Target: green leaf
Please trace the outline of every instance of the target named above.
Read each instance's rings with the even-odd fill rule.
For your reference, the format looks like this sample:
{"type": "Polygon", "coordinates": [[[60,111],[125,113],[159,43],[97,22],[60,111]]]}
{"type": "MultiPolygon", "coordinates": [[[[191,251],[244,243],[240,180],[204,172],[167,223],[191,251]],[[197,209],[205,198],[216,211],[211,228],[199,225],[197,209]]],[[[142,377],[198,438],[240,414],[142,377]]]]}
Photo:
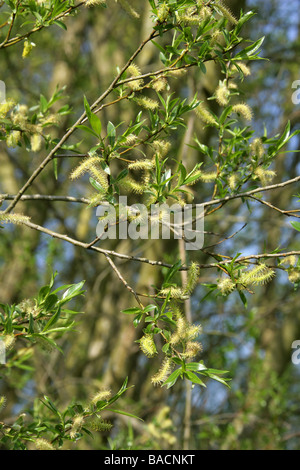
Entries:
{"type": "Polygon", "coordinates": [[[48,107],[48,102],[46,98],[41,94],[40,97],[40,108],[42,113],[45,113],[47,111],[48,107]]]}
{"type": "Polygon", "coordinates": [[[109,408],[109,411],[123,415],[131,417],[139,420],[144,421],[143,419],[139,417],[128,412],[123,411],[121,410],[113,409],[109,408]]]}
{"type": "Polygon", "coordinates": [[[205,365],[202,363],[192,362],[185,365],[187,370],[195,371],[199,371],[206,370],[207,369],[205,365]]]}
{"type": "Polygon", "coordinates": [[[90,106],[86,98],[86,96],[84,96],[84,106],[86,114],[89,120],[90,116],[91,118],[92,112],[90,108],[90,106]]]}
{"type": "Polygon", "coordinates": [[[182,372],[182,368],[179,368],[175,370],[162,385],[162,386],[166,386],[168,389],[172,387],[176,382],[179,377],[181,376],[182,372]]]}
{"type": "Polygon", "coordinates": [[[43,304],[43,309],[47,310],[45,311],[50,311],[56,304],[58,300],[58,299],[57,295],[52,293],[48,296],[47,297],[43,304]]]}
{"type": "Polygon", "coordinates": [[[141,309],[137,307],[132,307],[134,308],[130,308],[122,310],[122,313],[129,315],[135,315],[141,312],[141,309]]]}
{"type": "Polygon", "coordinates": [[[57,322],[60,316],[61,312],[61,308],[59,307],[57,310],[57,311],[49,320],[44,327],[42,331],[45,332],[50,329],[51,326],[57,322]]]}
{"type": "Polygon", "coordinates": [[[261,46],[265,38],[264,36],[258,40],[251,45],[247,47],[237,54],[234,58],[235,59],[251,59],[255,58],[254,55],[254,54],[261,46]]]}
{"type": "Polygon", "coordinates": [[[281,148],[288,142],[290,134],[290,121],[287,122],[289,123],[287,123],[284,131],[282,135],[278,141],[277,142],[276,147],[278,151],[281,148]]]}
{"type": "Polygon", "coordinates": [[[102,193],[106,191],[105,190],[101,184],[92,177],[89,177],[89,180],[92,186],[98,191],[102,193]]]}
{"type": "Polygon", "coordinates": [[[292,227],[298,231],[300,231],[300,222],[294,222],[296,221],[292,222],[291,221],[291,225],[294,226],[292,227]]]}
{"type": "Polygon", "coordinates": [[[98,137],[102,137],[101,136],[102,125],[100,119],[94,114],[92,114],[89,120],[94,131],[97,133],[98,137]]]}
{"type": "Polygon", "coordinates": [[[50,343],[48,344],[52,347],[51,348],[57,349],[61,354],[63,354],[63,350],[58,346],[56,342],[44,334],[40,334],[36,333],[31,335],[33,339],[34,338],[38,338],[46,343],[50,343]]]}
{"type": "Polygon", "coordinates": [[[205,383],[194,373],[190,371],[187,371],[183,374],[193,383],[195,383],[202,386],[206,387],[205,383]]]}
{"type": "Polygon", "coordinates": [[[44,395],[44,397],[45,403],[42,399],[41,401],[43,404],[58,416],[60,417],[61,416],[59,411],[57,409],[53,402],[52,402],[48,396],[44,395]]]}
{"type": "Polygon", "coordinates": [[[83,125],[77,125],[76,127],[81,129],[88,133],[89,133],[98,138],[98,134],[92,129],[87,126],[83,125]]]}
{"type": "Polygon", "coordinates": [[[244,293],[240,291],[238,291],[240,297],[242,301],[244,306],[245,306],[246,309],[247,307],[247,299],[244,293]]]}
{"type": "Polygon", "coordinates": [[[53,166],[54,174],[56,181],[58,178],[58,160],[59,159],[55,158],[53,160],[53,166]]]}
{"type": "Polygon", "coordinates": [[[111,121],[109,121],[107,127],[107,135],[109,143],[109,145],[113,146],[115,142],[116,134],[116,129],[114,125],[111,121]]]}
{"type": "Polygon", "coordinates": [[[34,322],[32,313],[30,313],[29,316],[29,323],[28,330],[29,334],[33,334],[34,332],[34,322]]]}
{"type": "Polygon", "coordinates": [[[38,294],[37,300],[39,304],[40,303],[46,298],[50,291],[50,286],[46,285],[41,288],[38,294]]]}
{"type": "Polygon", "coordinates": [[[100,138],[101,134],[102,127],[100,119],[92,112],[89,104],[85,96],[84,97],[84,105],[86,114],[89,121],[93,130],[94,130],[96,136],[100,138]]]}
{"type": "Polygon", "coordinates": [[[56,21],[52,22],[61,28],[65,30],[67,30],[67,28],[65,24],[61,21],[59,20],[54,20],[56,21]]]}
{"type": "Polygon", "coordinates": [[[106,403],[111,404],[117,400],[123,393],[131,387],[128,387],[127,389],[128,378],[128,376],[123,383],[120,389],[117,394],[112,397],[112,398],[106,403]]]}
{"type": "Polygon", "coordinates": [[[68,302],[68,301],[77,296],[83,293],[82,288],[85,282],[86,281],[80,281],[79,283],[72,285],[71,285],[63,295],[61,301],[60,299],[60,304],[68,302]]]}
{"type": "Polygon", "coordinates": [[[167,274],[164,280],[164,285],[168,283],[171,279],[178,271],[181,267],[182,265],[181,260],[179,260],[169,269],[167,274]]]}
{"type": "Polygon", "coordinates": [[[226,379],[222,379],[222,378],[214,374],[209,374],[209,377],[212,379],[221,383],[227,387],[230,388],[230,386],[227,382],[226,379]]]}

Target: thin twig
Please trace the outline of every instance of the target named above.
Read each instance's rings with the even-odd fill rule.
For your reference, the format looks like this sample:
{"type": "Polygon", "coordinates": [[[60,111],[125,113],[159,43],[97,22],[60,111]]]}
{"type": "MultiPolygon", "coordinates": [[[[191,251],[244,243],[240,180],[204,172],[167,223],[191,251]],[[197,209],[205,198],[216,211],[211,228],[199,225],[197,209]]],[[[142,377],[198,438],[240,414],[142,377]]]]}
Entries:
{"type": "Polygon", "coordinates": [[[105,252],[105,257],[115,273],[116,273],[118,277],[124,285],[129,291],[129,292],[133,294],[138,304],[141,308],[143,311],[144,307],[139,298],[137,294],[131,286],[129,285],[120,272],[110,257],[105,252]]]}
{"type": "MultiPolygon", "coordinates": [[[[36,27],[24,34],[23,35],[14,37],[9,40],[9,37],[13,23],[13,20],[10,25],[11,27],[8,35],[5,39],[0,45],[0,48],[4,48],[9,47],[20,42],[39,31],[45,27],[44,23],[36,27]]],[[[70,7],[65,11],[56,16],[53,20],[53,22],[58,20],[68,15],[74,10],[75,10],[85,4],[85,0],[76,5],[70,7]]]]}
{"type": "Polygon", "coordinates": [[[295,214],[298,212],[300,212],[300,209],[290,210],[282,210],[279,208],[264,200],[258,198],[254,196],[249,196],[250,198],[275,210],[280,213],[289,217],[293,217],[300,218],[300,215],[295,214]]]}
{"type": "MultiPolygon", "coordinates": [[[[6,208],[5,213],[8,213],[12,211],[22,196],[31,185],[36,178],[43,170],[54,157],[54,156],[57,151],[73,133],[82,122],[86,116],[85,110],[84,112],[78,119],[64,135],[34,172],[20,190],[10,205],[6,208]]],[[[154,29],[146,40],[144,40],[136,50],[106,90],[90,107],[92,111],[108,96],[115,87],[120,78],[144,47],[145,45],[158,35],[158,34],[154,29]]]]}
{"type": "MultiPolygon", "coordinates": [[[[81,242],[66,235],[61,234],[29,221],[22,221],[23,225],[35,230],[46,234],[54,238],[60,239],[78,247],[95,251],[101,254],[111,256],[130,261],[142,262],[153,266],[157,266],[169,268],[173,268],[173,265],[165,262],[155,260],[151,260],[147,258],[124,254],[111,250],[107,250],[94,246],[93,244],[81,242]]],[[[252,259],[257,260],[263,259],[282,258],[294,255],[299,256],[300,254],[300,249],[288,252],[270,253],[265,253],[254,255],[242,256],[235,259],[234,263],[242,263],[251,261],[252,259]]],[[[222,265],[228,264],[232,262],[232,258],[230,258],[215,263],[199,264],[199,268],[218,268],[222,265]]],[[[189,270],[188,266],[181,266],[178,271],[189,270]]]]}

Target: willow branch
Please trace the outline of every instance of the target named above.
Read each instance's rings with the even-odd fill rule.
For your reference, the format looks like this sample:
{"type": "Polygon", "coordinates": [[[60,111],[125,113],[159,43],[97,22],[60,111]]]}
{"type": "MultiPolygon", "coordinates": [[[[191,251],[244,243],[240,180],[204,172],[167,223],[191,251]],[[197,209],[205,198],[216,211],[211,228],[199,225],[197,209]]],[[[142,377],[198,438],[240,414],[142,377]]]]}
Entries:
{"type": "MultiPolygon", "coordinates": [[[[89,204],[90,200],[87,198],[82,197],[82,198],[79,197],[65,196],[43,195],[41,194],[34,194],[30,195],[22,195],[20,199],[20,200],[25,201],[41,201],[62,202],[67,202],[78,203],[89,204]]],[[[0,201],[7,200],[14,200],[16,196],[14,195],[4,194],[0,194],[0,201]]]]}
{"type": "Polygon", "coordinates": [[[248,196],[252,199],[262,204],[267,206],[272,209],[284,215],[289,217],[293,217],[300,218],[300,215],[298,215],[295,213],[300,212],[300,209],[290,210],[283,210],[279,208],[264,200],[258,198],[254,196],[248,196]]]}
{"type": "Polygon", "coordinates": [[[105,253],[105,256],[108,262],[112,268],[113,270],[117,275],[120,280],[129,291],[132,295],[133,294],[139,306],[143,309],[144,309],[144,307],[139,298],[137,294],[134,290],[127,282],[122,275],[112,260],[109,255],[105,253]]]}
{"type": "MultiPolygon", "coordinates": [[[[261,187],[245,192],[217,199],[214,199],[198,204],[203,206],[203,208],[217,204],[222,204],[228,201],[240,198],[248,197],[256,200],[267,205],[271,208],[275,209],[282,213],[287,214],[291,216],[298,217],[295,213],[300,211],[300,210],[293,210],[285,211],[277,208],[269,203],[258,198],[253,197],[252,195],[258,193],[275,189],[284,187],[294,183],[300,181],[300,175],[294,178],[278,184],[261,187]]],[[[41,195],[37,194],[33,195],[18,195],[0,194],[0,200],[11,200],[15,201],[18,197],[18,200],[35,200],[56,201],[75,202],[87,204],[91,202],[86,198],[76,198],[68,196],[63,196],[41,195]]],[[[4,212],[6,213],[11,211],[12,208],[7,208],[4,212]]],[[[61,155],[66,156],[71,157],[71,155],[61,155]]],[[[82,154],[81,156],[86,156],[82,154]]],[[[195,208],[197,205],[195,203],[195,208]]]]}
{"type": "MultiPolygon", "coordinates": [[[[15,20],[16,13],[14,13],[13,16],[12,22],[11,22],[9,31],[6,38],[5,39],[0,45],[0,49],[3,48],[9,47],[22,41],[26,39],[37,32],[46,27],[44,24],[42,24],[36,27],[24,34],[10,39],[9,38],[13,24],[15,20]]],[[[83,1],[78,4],[74,6],[72,6],[65,11],[59,14],[54,18],[53,17],[53,22],[58,20],[69,15],[73,10],[75,10],[80,7],[86,3],[87,2],[83,1]]]]}
{"type": "MultiPolygon", "coordinates": [[[[37,177],[54,157],[54,156],[57,151],[73,133],[76,130],[77,126],[81,124],[86,116],[85,110],[84,112],[65,134],[50,152],[37,169],[35,170],[27,181],[20,190],[10,205],[6,208],[5,213],[8,213],[12,211],[22,196],[31,185],[37,177]]],[[[159,34],[154,30],[153,30],[147,39],[144,40],[136,50],[106,90],[90,107],[92,111],[108,96],[115,87],[123,74],[130,65],[145,46],[149,42],[159,34]]]]}
{"type": "MultiPolygon", "coordinates": [[[[78,240],[39,225],[29,221],[24,220],[22,224],[30,228],[53,237],[67,242],[75,246],[77,246],[87,250],[91,250],[110,257],[114,257],[125,260],[139,262],[161,267],[172,268],[174,265],[156,260],[151,260],[147,258],[124,254],[118,252],[97,247],[90,243],[85,243],[78,240]]],[[[235,263],[242,263],[249,262],[252,260],[283,258],[293,255],[300,256],[300,250],[296,251],[273,253],[266,253],[253,255],[241,256],[234,260],[235,263]]],[[[220,268],[220,266],[224,266],[232,262],[232,257],[215,263],[199,264],[199,268],[220,268]]],[[[183,266],[179,267],[179,271],[184,270],[189,270],[188,266],[183,266]]]]}

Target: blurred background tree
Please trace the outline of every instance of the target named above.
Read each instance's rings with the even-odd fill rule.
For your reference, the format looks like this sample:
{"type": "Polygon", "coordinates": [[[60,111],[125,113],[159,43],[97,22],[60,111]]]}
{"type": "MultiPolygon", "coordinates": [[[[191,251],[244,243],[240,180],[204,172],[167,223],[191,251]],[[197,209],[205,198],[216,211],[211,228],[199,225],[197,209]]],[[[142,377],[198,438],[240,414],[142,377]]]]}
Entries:
{"type": "MultiPolygon", "coordinates": [[[[180,381],[170,390],[152,386],[150,378],[159,366],[159,361],[149,361],[141,355],[137,341],[142,329],[133,327],[131,318],[119,312],[132,304],[131,295],[117,279],[104,258],[24,227],[1,230],[0,261],[1,302],[13,304],[34,295],[56,270],[60,283],[76,283],[85,278],[86,297],[79,302],[79,309],[85,312],[75,333],[63,340],[62,348],[66,353],[37,353],[34,358],[35,376],[22,372],[22,380],[12,372],[8,380],[0,383],[0,394],[7,396],[7,406],[1,413],[1,421],[36,403],[37,397],[47,394],[63,406],[74,399],[85,401],[101,386],[117,390],[127,376],[134,387],[122,397],[123,407],[142,418],[143,422],[128,417],[106,414],[114,425],[111,431],[98,433],[93,439],[86,437],[75,448],[88,449],[295,449],[299,448],[298,395],[299,367],[291,362],[292,342],[300,337],[300,301],[298,292],[284,270],[270,284],[260,287],[253,296],[247,294],[247,305],[243,304],[237,292],[225,299],[210,293],[205,284],[216,282],[216,271],[203,271],[191,300],[185,303],[186,317],[202,325],[202,360],[215,368],[231,371],[231,390],[213,381],[207,381],[207,388],[190,388],[180,381]]],[[[130,0],[130,2],[110,2],[107,12],[101,8],[84,8],[66,22],[66,31],[54,25],[31,37],[36,44],[28,57],[22,59],[23,43],[0,51],[1,79],[5,81],[8,98],[29,106],[43,95],[49,98],[57,87],[65,87],[63,103],[69,104],[74,114],[62,114],[59,126],[53,130],[59,140],[82,111],[83,95],[92,103],[114,78],[117,65],[126,63],[136,46],[150,34],[152,26],[149,2],[130,0]]],[[[229,0],[225,2],[237,18],[241,10],[257,12],[247,26],[244,35],[255,41],[262,36],[266,36],[261,55],[270,60],[251,63],[251,73],[242,83],[244,98],[254,109],[253,126],[261,132],[265,125],[270,135],[282,133],[287,121],[291,120],[291,132],[299,128],[300,107],[292,102],[292,83],[299,78],[299,0],[281,1],[229,0]]],[[[218,252],[229,255],[270,252],[278,248],[299,250],[298,232],[290,229],[290,219],[253,200],[249,202],[252,222],[232,238],[219,245],[218,252]]],[[[22,201],[17,205],[37,223],[83,241],[95,238],[96,217],[94,208],[62,202],[22,201]]],[[[8,148],[0,144],[0,194],[15,194],[43,157],[44,150],[34,156],[25,150],[8,148]]],[[[193,113],[182,128],[172,135],[172,152],[178,152],[183,162],[188,158],[191,170],[199,160],[199,152],[189,146],[195,133],[202,144],[208,145],[214,139],[210,127],[204,129],[193,113]]],[[[220,69],[210,61],[205,75],[193,69],[186,78],[174,78],[173,88],[180,97],[192,98],[197,93],[201,100],[211,96],[221,78],[220,69]]],[[[173,264],[181,247],[173,242],[148,240],[139,245],[129,240],[109,240],[104,247],[123,253],[131,253],[173,264]]],[[[69,178],[70,170],[76,163],[76,157],[58,160],[58,180],[48,173],[42,173],[30,188],[35,193],[81,195],[80,183],[74,188],[69,178]]],[[[134,279],[137,292],[154,292],[153,286],[158,285],[165,271],[148,264],[126,263],[119,260],[118,265],[126,279],[134,279]]],[[[205,230],[230,235],[244,226],[246,208],[232,202],[210,218],[205,230]]],[[[295,136],[276,160],[276,183],[295,177],[299,171],[299,136],[295,136]]],[[[103,122],[133,120],[137,109],[125,100],[119,106],[102,109],[103,122]]],[[[150,43],[138,57],[137,65],[146,73],[161,67],[156,47],[150,43]]],[[[268,202],[285,210],[291,200],[297,203],[295,186],[291,185],[270,194],[268,202]]],[[[211,261],[208,238],[206,252],[193,253],[193,260],[204,264],[211,261]]],[[[204,201],[210,198],[212,185],[194,186],[204,201]]],[[[207,101],[212,110],[216,110],[214,101],[207,101]]],[[[181,259],[188,255],[181,252],[181,259]]]]}

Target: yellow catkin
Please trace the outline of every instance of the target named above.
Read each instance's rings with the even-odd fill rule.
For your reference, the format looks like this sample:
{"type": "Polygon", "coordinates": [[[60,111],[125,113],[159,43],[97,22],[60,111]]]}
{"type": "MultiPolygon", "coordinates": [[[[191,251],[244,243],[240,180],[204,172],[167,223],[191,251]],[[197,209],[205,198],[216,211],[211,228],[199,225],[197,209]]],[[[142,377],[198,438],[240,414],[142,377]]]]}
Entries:
{"type": "Polygon", "coordinates": [[[55,450],[54,446],[47,440],[43,438],[38,438],[37,440],[36,438],[35,444],[38,450],[55,450]]]}
{"type": "Polygon", "coordinates": [[[288,278],[291,283],[296,283],[300,281],[300,270],[295,268],[293,268],[288,270],[288,278]]]}
{"type": "Polygon", "coordinates": [[[4,408],[6,405],[7,400],[5,396],[0,396],[0,410],[4,408]]]}
{"type": "Polygon", "coordinates": [[[89,420],[88,424],[88,428],[94,431],[97,431],[106,432],[110,431],[113,426],[110,422],[106,421],[105,421],[101,418],[99,419],[95,419],[89,420]]]}
{"type": "Polygon", "coordinates": [[[211,17],[211,11],[209,7],[203,6],[202,7],[199,13],[200,20],[203,21],[210,17],[211,17]]]}
{"type": "Polygon", "coordinates": [[[93,157],[88,157],[81,161],[81,162],[72,172],[70,178],[73,180],[78,178],[82,176],[88,171],[89,171],[92,166],[100,162],[101,160],[96,156],[91,156],[93,157]]]}
{"type": "Polygon", "coordinates": [[[11,117],[12,119],[13,124],[14,124],[25,130],[25,128],[27,124],[27,117],[25,113],[22,113],[18,111],[14,113],[13,113],[11,117]]]}
{"type": "Polygon", "coordinates": [[[7,114],[15,105],[14,101],[10,100],[9,100],[1,104],[0,105],[0,118],[4,118],[7,114]]]}
{"type": "Polygon", "coordinates": [[[250,145],[250,150],[252,155],[259,157],[257,158],[262,158],[264,154],[264,147],[261,139],[259,138],[254,138],[250,145]]]}
{"type": "Polygon", "coordinates": [[[201,16],[197,15],[186,14],[181,16],[180,17],[180,23],[186,26],[200,25],[198,24],[200,24],[202,20],[201,16]]]}
{"type": "Polygon", "coordinates": [[[239,114],[245,118],[246,120],[251,121],[253,115],[252,110],[248,104],[244,103],[238,103],[232,107],[232,112],[235,113],[239,114]]]}
{"type": "Polygon", "coordinates": [[[166,358],[163,362],[161,367],[157,373],[153,376],[152,375],[151,382],[155,385],[157,385],[163,383],[168,377],[172,369],[172,362],[170,358],[166,358]]]}
{"type": "Polygon", "coordinates": [[[158,93],[166,89],[168,85],[168,84],[167,80],[163,77],[159,77],[151,81],[150,86],[158,93]]]}
{"type": "Polygon", "coordinates": [[[150,170],[154,168],[155,167],[155,163],[153,161],[149,160],[138,160],[128,165],[128,169],[135,170],[150,170]]]}
{"type": "Polygon", "coordinates": [[[212,33],[210,41],[211,46],[212,45],[222,42],[222,41],[224,38],[222,31],[218,30],[216,30],[212,33]]]}
{"type": "Polygon", "coordinates": [[[195,287],[196,287],[197,283],[200,273],[200,269],[198,264],[194,262],[192,262],[189,268],[188,272],[188,276],[186,285],[184,289],[184,293],[191,294],[195,287]]]}
{"type": "Polygon", "coordinates": [[[186,345],[185,352],[181,354],[186,358],[192,359],[193,358],[200,352],[202,351],[202,347],[201,343],[194,341],[189,341],[186,345]]]}
{"type": "Polygon", "coordinates": [[[76,434],[80,431],[83,425],[84,421],[84,417],[82,415],[78,415],[74,417],[72,427],[70,431],[70,436],[72,439],[75,438],[76,434]]]}
{"type": "Polygon", "coordinates": [[[46,126],[55,125],[59,124],[60,118],[58,115],[54,114],[51,114],[41,119],[40,122],[42,126],[46,126]]]}
{"type": "Polygon", "coordinates": [[[22,214],[5,214],[4,212],[0,211],[0,223],[6,223],[21,224],[25,223],[25,224],[30,221],[30,217],[26,216],[25,216],[22,214]]]}
{"type": "Polygon", "coordinates": [[[156,348],[152,335],[148,334],[145,334],[140,340],[140,347],[144,354],[148,357],[153,357],[157,352],[156,348]]]}
{"type": "Polygon", "coordinates": [[[127,178],[120,181],[120,186],[126,190],[127,190],[136,194],[143,194],[145,190],[145,186],[144,185],[137,182],[130,178],[127,178]]]}
{"type": "Polygon", "coordinates": [[[258,177],[258,178],[263,186],[264,186],[271,182],[276,175],[276,173],[275,171],[263,169],[262,167],[257,167],[254,173],[255,173],[255,176],[258,177]]]}
{"type": "Polygon", "coordinates": [[[134,145],[137,141],[138,140],[137,136],[133,134],[129,134],[129,135],[125,137],[125,139],[122,143],[123,146],[130,147],[134,145]]]}
{"type": "Polygon", "coordinates": [[[33,152],[37,152],[41,149],[42,143],[42,138],[40,134],[36,134],[32,135],[30,140],[31,148],[33,152]]]}
{"type": "Polygon", "coordinates": [[[6,143],[9,148],[14,148],[17,146],[21,139],[21,132],[19,131],[13,130],[15,131],[10,132],[6,140],[6,143]]]}
{"type": "Polygon", "coordinates": [[[28,40],[25,40],[23,49],[22,56],[23,59],[27,57],[28,57],[31,52],[34,45],[35,44],[28,40]]]}
{"type": "Polygon", "coordinates": [[[105,197],[105,193],[98,193],[91,195],[89,198],[89,204],[93,207],[97,206],[102,202],[105,197]]]}
{"type": "Polygon", "coordinates": [[[200,104],[195,108],[195,112],[198,117],[207,124],[210,125],[218,126],[218,124],[214,117],[212,115],[203,105],[204,104],[200,104]]]}
{"type": "Polygon", "coordinates": [[[161,4],[157,10],[157,18],[159,22],[163,23],[167,18],[169,14],[170,10],[168,5],[164,2],[162,5],[161,4]]]}
{"type": "Polygon", "coordinates": [[[105,1],[106,0],[86,0],[85,5],[87,7],[91,7],[99,5],[102,6],[106,4],[105,1]]]}
{"type": "Polygon", "coordinates": [[[148,110],[155,111],[158,107],[158,102],[154,100],[147,97],[139,97],[141,98],[136,98],[135,100],[138,105],[148,110]]]}
{"type": "Polygon", "coordinates": [[[182,314],[182,312],[180,306],[177,301],[173,300],[171,300],[170,305],[170,309],[172,312],[173,319],[177,319],[181,318],[182,314]]]}
{"type": "Polygon", "coordinates": [[[225,106],[228,104],[230,93],[225,83],[224,82],[220,82],[215,92],[216,100],[220,106],[225,106]]]}
{"type": "Polygon", "coordinates": [[[109,390],[100,390],[93,396],[91,400],[91,404],[95,405],[100,401],[105,401],[109,399],[111,395],[111,391],[109,390]]]}
{"type": "Polygon", "coordinates": [[[187,323],[183,316],[180,316],[177,321],[177,325],[176,323],[177,329],[177,333],[181,339],[185,338],[187,327],[187,323]]]}
{"type": "Polygon", "coordinates": [[[229,22],[233,24],[237,24],[238,21],[237,20],[232,13],[228,7],[226,6],[221,2],[220,1],[217,5],[218,8],[222,13],[225,18],[228,19],[229,22]]]}
{"type": "Polygon", "coordinates": [[[175,68],[172,70],[168,71],[168,75],[175,77],[180,77],[185,74],[187,73],[187,69],[183,68],[175,68]]]}
{"type": "Polygon", "coordinates": [[[269,281],[274,277],[275,273],[273,269],[269,268],[265,265],[264,264],[260,264],[255,267],[247,272],[243,273],[238,280],[239,283],[243,285],[249,285],[254,284],[252,285],[264,284],[269,281]]]}
{"type": "Polygon", "coordinates": [[[249,67],[245,64],[242,62],[238,61],[237,63],[236,61],[236,64],[241,70],[244,76],[249,76],[251,75],[251,71],[249,67]]]}
{"type": "Polygon", "coordinates": [[[188,326],[186,330],[186,339],[190,341],[193,340],[198,337],[201,332],[202,332],[202,328],[201,325],[197,325],[193,324],[188,326]]]}
{"type": "Polygon", "coordinates": [[[106,172],[100,167],[96,165],[94,165],[90,167],[89,171],[92,176],[101,186],[105,192],[107,191],[109,187],[108,180],[108,176],[106,172]]]}
{"type": "Polygon", "coordinates": [[[165,296],[165,298],[168,294],[172,299],[181,299],[186,296],[185,295],[183,289],[179,287],[171,286],[172,287],[165,288],[160,291],[160,295],[165,296]]]}
{"type": "MultiPolygon", "coordinates": [[[[138,66],[133,63],[128,67],[127,71],[131,78],[140,76],[141,74],[141,72],[138,66]]],[[[128,86],[133,90],[138,90],[142,87],[143,83],[143,80],[141,79],[136,79],[138,80],[133,80],[127,83],[128,86]]]]}
{"type": "Polygon", "coordinates": [[[171,143],[169,141],[159,140],[154,140],[152,144],[156,152],[156,156],[157,154],[159,158],[162,158],[167,155],[171,147],[171,143]]]}
{"type": "Polygon", "coordinates": [[[286,257],[281,260],[279,264],[281,265],[282,264],[288,264],[290,266],[294,266],[296,264],[298,260],[296,256],[294,255],[290,255],[286,257]]]}
{"type": "Polygon", "coordinates": [[[139,14],[132,6],[127,0],[116,0],[116,2],[119,2],[122,8],[131,16],[136,19],[137,19],[141,16],[139,14]]]}
{"type": "Polygon", "coordinates": [[[217,284],[217,287],[221,294],[225,296],[229,294],[235,289],[235,285],[231,279],[229,278],[221,278],[217,284]]]}
{"type": "Polygon", "coordinates": [[[206,183],[214,182],[216,180],[217,176],[217,172],[210,172],[206,173],[201,173],[200,177],[201,181],[202,181],[206,183]]]}
{"type": "Polygon", "coordinates": [[[152,174],[150,170],[144,170],[142,178],[142,183],[146,189],[146,187],[148,187],[151,180],[151,178],[152,174]]]}
{"type": "Polygon", "coordinates": [[[234,174],[233,174],[228,177],[228,185],[231,190],[234,190],[236,188],[237,182],[237,176],[234,174]]]}

